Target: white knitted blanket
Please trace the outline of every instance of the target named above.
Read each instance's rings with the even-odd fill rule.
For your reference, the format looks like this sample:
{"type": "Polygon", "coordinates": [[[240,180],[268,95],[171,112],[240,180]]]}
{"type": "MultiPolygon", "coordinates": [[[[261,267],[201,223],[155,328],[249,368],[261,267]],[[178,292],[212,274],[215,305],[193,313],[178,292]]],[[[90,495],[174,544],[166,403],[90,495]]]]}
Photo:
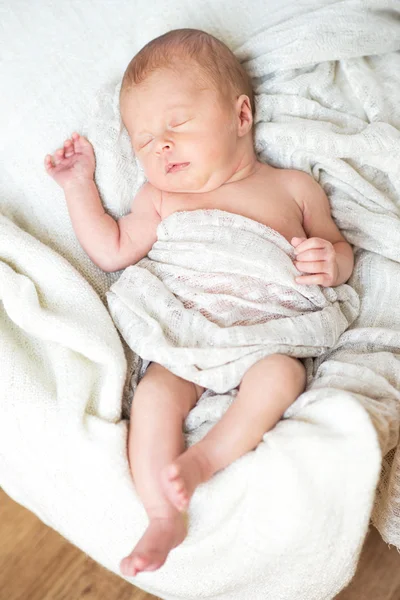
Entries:
{"type": "MultiPolygon", "coordinates": [[[[256,448],[197,488],[189,510],[189,535],[158,572],[140,574],[130,582],[166,600],[330,600],[353,576],[371,516],[385,540],[400,547],[399,493],[400,471],[399,429],[400,421],[400,162],[400,24],[397,0],[231,0],[112,0],[73,0],[64,3],[42,0],[39,5],[21,0],[4,4],[1,14],[2,46],[0,112],[0,211],[11,219],[0,216],[0,484],[7,493],[112,572],[118,573],[121,558],[130,552],[148,524],[132,480],[126,455],[127,421],[120,416],[125,381],[131,381],[132,351],[125,351],[104,303],[106,292],[119,275],[104,274],[92,264],[75,239],[62,192],[43,169],[43,155],[56,149],[75,129],[89,136],[96,150],[96,179],[106,207],[114,216],[126,213],[133,195],[143,181],[124,131],[121,136],[117,87],[126,64],[143,43],[171,28],[190,27],[205,29],[229,44],[252,76],[256,95],[255,140],[259,158],[277,167],[301,169],[314,176],[329,196],[334,219],[355,248],[355,270],[349,283],[361,297],[360,313],[333,348],[313,360],[313,378],[307,390],[256,448]]],[[[185,441],[189,445],[200,439],[228,408],[230,396],[205,396],[187,417],[185,441]]]]}
{"type": "Polygon", "coordinates": [[[110,311],[119,330],[128,344],[141,358],[161,364],[174,373],[207,389],[223,394],[237,387],[247,370],[259,360],[273,353],[282,353],[299,358],[320,356],[335,345],[340,336],[359,314],[359,297],[349,285],[325,288],[315,285],[303,286],[294,280],[300,273],[294,265],[294,248],[282,235],[269,227],[242,216],[218,210],[177,211],[160,223],[157,232],[157,240],[147,257],[126,269],[107,295],[110,311]]]}

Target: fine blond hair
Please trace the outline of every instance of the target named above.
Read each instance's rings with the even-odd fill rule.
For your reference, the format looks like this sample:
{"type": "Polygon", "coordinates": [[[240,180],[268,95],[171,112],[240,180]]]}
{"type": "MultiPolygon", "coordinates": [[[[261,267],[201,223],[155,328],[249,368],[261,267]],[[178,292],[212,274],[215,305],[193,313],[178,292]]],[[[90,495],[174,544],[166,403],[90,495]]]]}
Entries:
{"type": "Polygon", "coordinates": [[[249,97],[252,112],[254,115],[254,97],[250,77],[232,51],[222,42],[213,36],[201,30],[184,28],[172,30],[150,41],[133,57],[125,71],[121,86],[120,96],[142,82],[154,71],[165,68],[173,69],[179,69],[183,63],[191,63],[197,66],[203,84],[210,84],[228,100],[232,101],[232,96],[236,98],[243,94],[249,97]]]}

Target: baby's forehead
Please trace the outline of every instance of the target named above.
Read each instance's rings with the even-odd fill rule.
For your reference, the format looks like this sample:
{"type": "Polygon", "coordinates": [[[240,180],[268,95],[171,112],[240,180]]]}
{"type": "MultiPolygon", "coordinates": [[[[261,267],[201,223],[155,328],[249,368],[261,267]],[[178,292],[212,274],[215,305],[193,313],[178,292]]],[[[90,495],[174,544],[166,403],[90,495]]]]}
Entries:
{"type": "Polygon", "coordinates": [[[160,113],[168,113],[179,110],[195,110],[209,95],[212,91],[204,88],[182,84],[178,82],[170,86],[160,82],[159,86],[155,80],[152,85],[142,86],[142,84],[131,89],[121,100],[121,108],[122,112],[133,111],[137,116],[137,112],[154,114],[155,112],[160,113]]]}
{"type": "Polygon", "coordinates": [[[145,116],[152,118],[161,115],[166,117],[190,112],[195,113],[198,109],[198,103],[195,98],[177,94],[174,98],[165,98],[155,95],[154,102],[150,103],[145,101],[141,102],[138,98],[133,95],[121,106],[121,113],[124,115],[130,115],[132,120],[136,122],[142,121],[145,116]]]}

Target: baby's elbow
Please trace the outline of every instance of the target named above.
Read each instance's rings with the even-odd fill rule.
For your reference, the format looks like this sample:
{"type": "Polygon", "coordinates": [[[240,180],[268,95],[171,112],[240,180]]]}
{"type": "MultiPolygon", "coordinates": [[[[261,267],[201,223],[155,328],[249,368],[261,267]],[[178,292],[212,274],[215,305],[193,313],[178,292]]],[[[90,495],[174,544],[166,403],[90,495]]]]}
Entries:
{"type": "Polygon", "coordinates": [[[120,271],[131,265],[135,264],[137,262],[137,258],[132,256],[125,256],[122,254],[117,256],[113,255],[109,255],[108,257],[104,257],[100,262],[97,262],[97,264],[104,272],[111,273],[115,272],[120,271]]]}
{"type": "Polygon", "coordinates": [[[107,273],[113,273],[121,270],[125,267],[122,266],[121,267],[119,263],[109,261],[106,261],[99,264],[97,262],[97,266],[107,273]]]}
{"type": "Polygon", "coordinates": [[[107,273],[111,273],[116,272],[120,270],[121,269],[114,266],[100,266],[101,270],[107,273]]]}
{"type": "Polygon", "coordinates": [[[115,272],[121,269],[118,262],[114,256],[106,256],[98,257],[90,256],[92,262],[104,272],[109,273],[115,272]]]}
{"type": "Polygon", "coordinates": [[[113,250],[109,249],[109,251],[102,253],[101,257],[96,257],[99,259],[93,261],[105,272],[110,273],[120,271],[127,267],[135,264],[146,255],[144,252],[140,252],[136,247],[120,245],[118,249],[113,250]]]}

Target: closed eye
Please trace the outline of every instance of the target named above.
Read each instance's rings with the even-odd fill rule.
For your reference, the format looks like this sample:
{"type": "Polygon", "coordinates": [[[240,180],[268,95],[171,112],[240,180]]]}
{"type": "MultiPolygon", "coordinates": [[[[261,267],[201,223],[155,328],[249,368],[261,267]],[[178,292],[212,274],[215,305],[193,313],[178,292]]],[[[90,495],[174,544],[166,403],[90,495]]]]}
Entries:
{"type": "Polygon", "coordinates": [[[173,128],[180,127],[180,126],[185,124],[192,120],[193,119],[188,119],[182,122],[171,126],[173,128]]]}
{"type": "Polygon", "coordinates": [[[149,140],[139,146],[139,150],[143,148],[148,145],[151,141],[151,139],[149,139],[149,140]]]}

